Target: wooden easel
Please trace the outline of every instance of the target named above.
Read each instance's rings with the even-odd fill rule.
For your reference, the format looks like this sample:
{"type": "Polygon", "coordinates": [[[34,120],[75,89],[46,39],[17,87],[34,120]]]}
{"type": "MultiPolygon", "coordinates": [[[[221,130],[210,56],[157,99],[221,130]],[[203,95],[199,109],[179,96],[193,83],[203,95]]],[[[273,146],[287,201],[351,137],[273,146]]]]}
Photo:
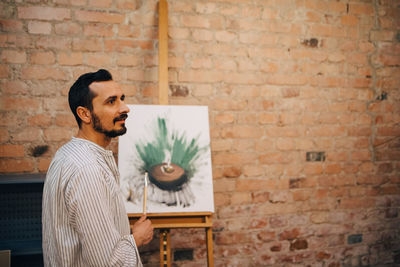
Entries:
{"type": "MultiPolygon", "coordinates": [[[[147,218],[151,220],[154,229],[160,229],[160,267],[170,267],[171,265],[170,229],[179,228],[205,228],[206,234],[207,258],[208,267],[213,267],[213,250],[212,229],[211,212],[194,212],[190,213],[146,213],[147,218]]],[[[143,215],[141,214],[128,214],[131,226],[143,215]]]]}
{"type": "MultiPolygon", "coordinates": [[[[193,212],[191,213],[161,213],[163,214],[150,213],[146,214],[151,221],[155,229],[160,229],[160,267],[171,267],[170,229],[177,228],[205,228],[206,232],[207,258],[208,267],[213,267],[213,251],[212,228],[212,212],[193,212]]],[[[159,0],[159,30],[158,34],[159,40],[159,105],[168,105],[168,8],[166,0],[159,0]]],[[[128,214],[131,226],[143,215],[141,214],[128,214]]]]}

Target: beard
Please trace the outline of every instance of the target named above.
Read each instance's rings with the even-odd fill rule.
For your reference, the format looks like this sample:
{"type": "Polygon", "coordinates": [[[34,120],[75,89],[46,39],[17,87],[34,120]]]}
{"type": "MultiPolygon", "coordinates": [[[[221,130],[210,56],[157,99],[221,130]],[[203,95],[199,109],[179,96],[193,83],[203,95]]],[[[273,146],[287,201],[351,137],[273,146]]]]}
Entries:
{"type": "MultiPolygon", "coordinates": [[[[93,112],[92,111],[93,123],[93,127],[95,131],[105,134],[107,137],[112,138],[119,136],[120,136],[126,133],[127,129],[124,123],[121,126],[122,128],[118,130],[105,130],[98,116],[93,112]]],[[[127,114],[122,114],[118,117],[114,118],[113,122],[115,126],[115,123],[116,121],[121,120],[127,118],[127,114]]]]}

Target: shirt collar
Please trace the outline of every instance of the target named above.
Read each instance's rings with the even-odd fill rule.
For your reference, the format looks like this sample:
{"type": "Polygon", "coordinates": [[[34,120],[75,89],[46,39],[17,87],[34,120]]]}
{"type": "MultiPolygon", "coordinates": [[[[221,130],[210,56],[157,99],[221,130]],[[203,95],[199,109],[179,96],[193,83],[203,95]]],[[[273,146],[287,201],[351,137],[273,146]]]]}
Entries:
{"type": "Polygon", "coordinates": [[[104,155],[108,156],[112,156],[113,154],[114,153],[110,150],[107,150],[102,147],[99,145],[89,140],[81,138],[76,137],[72,137],[72,141],[75,142],[87,144],[90,148],[104,155]]]}

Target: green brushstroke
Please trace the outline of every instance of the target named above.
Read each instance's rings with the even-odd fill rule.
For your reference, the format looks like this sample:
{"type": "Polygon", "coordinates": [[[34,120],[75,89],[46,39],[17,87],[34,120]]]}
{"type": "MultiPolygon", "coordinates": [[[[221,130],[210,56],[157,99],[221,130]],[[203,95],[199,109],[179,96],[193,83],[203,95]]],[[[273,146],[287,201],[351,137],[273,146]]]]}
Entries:
{"type": "Polygon", "coordinates": [[[198,167],[197,161],[201,158],[208,149],[208,146],[201,147],[198,142],[200,135],[193,139],[188,138],[185,132],[179,134],[178,131],[172,131],[172,135],[169,135],[165,118],[157,117],[157,126],[155,130],[155,140],[148,142],[141,142],[135,145],[137,151],[143,162],[143,166],[141,166],[141,171],[149,171],[152,166],[163,163],[165,156],[165,151],[170,151],[171,155],[171,162],[183,168],[188,178],[188,179],[192,178],[198,167]]]}

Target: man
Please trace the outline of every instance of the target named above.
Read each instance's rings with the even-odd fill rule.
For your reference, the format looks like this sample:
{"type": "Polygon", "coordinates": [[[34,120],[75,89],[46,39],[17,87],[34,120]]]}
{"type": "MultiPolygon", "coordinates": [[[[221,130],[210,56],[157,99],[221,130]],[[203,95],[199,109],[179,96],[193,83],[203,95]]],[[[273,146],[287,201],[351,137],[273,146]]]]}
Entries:
{"type": "Polygon", "coordinates": [[[143,215],[134,226],[130,235],[130,227],[124,204],[120,195],[119,180],[119,174],[112,151],[104,149],[110,144],[112,138],[124,134],[126,130],[125,123],[129,109],[124,102],[125,97],[120,86],[112,80],[111,74],[105,70],[100,70],[94,73],[88,73],[80,76],[70,89],[69,94],[69,104],[78,124],[79,128],[77,135],[69,142],[59,149],[51,162],[46,178],[43,193],[43,209],[42,213],[43,247],[44,264],[51,267],[64,266],[142,266],[137,247],[149,243],[153,236],[153,228],[150,221],[143,215]]]}

